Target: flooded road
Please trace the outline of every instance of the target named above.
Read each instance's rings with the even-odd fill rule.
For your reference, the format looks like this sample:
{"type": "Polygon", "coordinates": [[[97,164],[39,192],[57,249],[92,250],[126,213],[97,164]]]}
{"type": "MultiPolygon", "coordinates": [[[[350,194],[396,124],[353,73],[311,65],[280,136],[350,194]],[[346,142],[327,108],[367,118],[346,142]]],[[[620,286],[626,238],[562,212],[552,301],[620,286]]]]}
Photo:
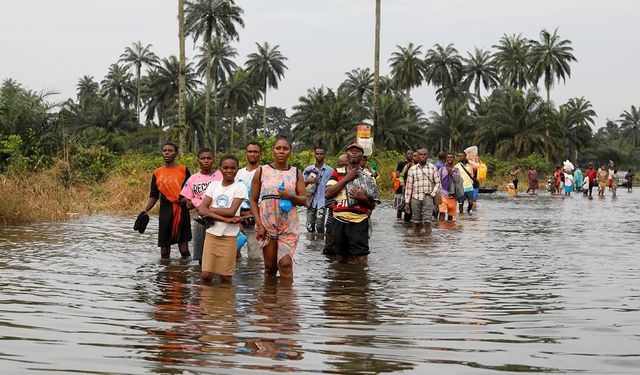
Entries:
{"type": "Polygon", "coordinates": [[[619,198],[586,200],[579,196],[568,198],[483,196],[476,214],[436,228],[430,238],[416,238],[409,228],[395,222],[395,214],[387,203],[374,212],[371,263],[366,271],[329,262],[321,253],[322,246],[305,234],[296,255],[293,284],[263,279],[261,263],[242,258],[232,286],[199,283],[197,262],[181,262],[174,247],[171,262],[161,262],[155,245],[157,221],[152,220],[144,236],[132,231],[133,217],[94,216],[75,221],[0,228],[0,368],[4,374],[33,373],[89,373],[112,374],[164,373],[341,373],[364,374],[391,373],[450,373],[549,372],[640,373],[640,193],[628,194],[620,189],[619,198]]]}

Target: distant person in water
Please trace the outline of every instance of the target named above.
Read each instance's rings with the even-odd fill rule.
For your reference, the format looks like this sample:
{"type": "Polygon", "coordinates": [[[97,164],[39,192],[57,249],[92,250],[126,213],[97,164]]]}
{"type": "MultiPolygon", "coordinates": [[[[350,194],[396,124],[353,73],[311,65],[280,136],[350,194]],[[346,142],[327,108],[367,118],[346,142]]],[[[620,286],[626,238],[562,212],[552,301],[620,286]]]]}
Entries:
{"type": "Polygon", "coordinates": [[[597,172],[593,166],[593,164],[589,164],[589,166],[586,172],[589,181],[588,194],[589,197],[592,197],[592,192],[594,187],[597,186],[597,172]]]}
{"type": "MultiPolygon", "coordinates": [[[[475,201],[473,192],[474,190],[474,180],[473,176],[475,171],[469,161],[465,152],[461,152],[459,155],[459,161],[455,166],[458,170],[463,182],[464,195],[468,203],[467,212],[471,213],[474,206],[475,201]]],[[[459,202],[459,212],[462,214],[464,211],[464,200],[461,202],[459,202]]]]}
{"type": "MultiPolygon", "coordinates": [[[[198,163],[200,168],[199,172],[190,176],[180,194],[186,199],[188,209],[194,209],[198,210],[205,196],[205,192],[210,183],[214,181],[218,181],[222,180],[222,173],[214,168],[214,152],[209,148],[203,148],[198,153],[198,163]]],[[[193,220],[193,239],[192,243],[193,251],[193,259],[198,261],[201,265],[205,235],[205,226],[193,220]]]]}
{"type": "Polygon", "coordinates": [[[617,171],[615,168],[612,168],[614,172],[614,174],[613,172],[614,178],[612,179],[611,188],[612,196],[615,197],[617,196],[617,192],[618,184],[616,177],[617,171]]]}
{"type": "Polygon", "coordinates": [[[563,172],[561,166],[556,166],[556,168],[554,171],[554,194],[560,194],[561,187],[563,178],[564,177],[563,172]]]}
{"type": "Polygon", "coordinates": [[[274,159],[273,163],[261,166],[255,174],[252,183],[250,200],[252,212],[256,222],[256,235],[263,251],[265,276],[275,276],[279,273],[281,278],[292,278],[294,255],[298,245],[300,228],[297,207],[306,205],[306,194],[304,178],[301,171],[288,163],[292,150],[291,142],[284,136],[278,135],[272,150],[274,159]]]}
{"type": "Polygon", "coordinates": [[[177,164],[176,160],[179,150],[177,145],[171,142],[166,142],[162,147],[162,154],[165,165],[154,170],[150,188],[150,195],[143,212],[148,213],[160,199],[158,242],[162,259],[170,258],[171,244],[177,244],[182,258],[188,258],[190,254],[188,247],[188,243],[192,238],[189,213],[185,198],[180,196],[181,190],[190,176],[190,173],[186,166],[177,164]]]}
{"type": "Polygon", "coordinates": [[[608,180],[608,172],[606,168],[606,166],[603,162],[597,172],[598,195],[599,196],[604,196],[605,190],[607,186],[608,180]]]}
{"type": "Polygon", "coordinates": [[[418,163],[409,169],[405,190],[405,201],[411,203],[404,208],[411,213],[414,231],[415,234],[420,234],[424,226],[425,234],[430,234],[432,230],[431,225],[431,221],[435,204],[435,198],[440,189],[440,177],[436,168],[433,164],[427,162],[428,157],[428,153],[427,149],[423,148],[418,151],[418,163]]]}
{"type": "MultiPolygon", "coordinates": [[[[247,143],[245,149],[245,156],[247,163],[246,167],[240,169],[236,174],[235,181],[243,184],[246,188],[247,192],[247,196],[250,196],[253,177],[256,172],[260,167],[262,146],[258,143],[254,141],[247,143]]],[[[252,216],[243,220],[242,225],[247,238],[247,255],[249,259],[262,259],[262,252],[259,244],[256,238],[255,231],[255,221],[252,216]]],[[[242,202],[240,216],[246,217],[251,215],[251,208],[249,199],[247,198],[242,202]]]]}
{"type": "Polygon", "coordinates": [[[569,172],[565,171],[564,174],[564,188],[565,196],[570,196],[571,192],[573,189],[574,178],[573,175],[569,172]]]}
{"type": "Polygon", "coordinates": [[[629,168],[627,173],[625,176],[627,191],[630,192],[632,191],[633,181],[635,176],[631,168],[629,168]]]}
{"type": "Polygon", "coordinates": [[[246,185],[235,181],[238,168],[238,159],[234,156],[228,155],[221,158],[220,170],[224,179],[211,182],[207,188],[204,199],[198,210],[201,215],[209,217],[215,220],[214,224],[206,230],[206,235],[203,253],[201,279],[206,282],[211,281],[214,274],[218,274],[223,282],[230,282],[236,270],[237,238],[240,228],[240,216],[241,204],[247,197],[246,185]]]}
{"type": "Polygon", "coordinates": [[[580,168],[576,166],[576,168],[573,174],[574,180],[574,191],[578,191],[578,192],[582,190],[583,180],[583,174],[580,168]]]}
{"type": "MultiPolygon", "coordinates": [[[[337,202],[335,198],[331,199],[326,199],[327,222],[325,230],[325,245],[323,250],[323,254],[327,256],[336,256],[333,244],[333,228],[335,221],[334,214],[333,210],[337,202]]],[[[348,158],[347,154],[343,154],[338,157],[337,164],[335,171],[338,176],[345,176],[347,172],[348,158]]],[[[327,180],[327,187],[329,183],[327,180]]]]}
{"type": "Polygon", "coordinates": [[[513,170],[509,172],[509,174],[512,178],[512,182],[517,194],[518,190],[519,176],[521,172],[521,169],[519,165],[517,164],[515,164],[513,170]]]}
{"type": "Polygon", "coordinates": [[[455,156],[452,152],[445,154],[445,163],[442,168],[440,168],[438,172],[440,179],[440,193],[443,201],[439,205],[438,210],[439,214],[438,217],[440,221],[444,221],[447,214],[449,222],[453,220],[456,214],[457,207],[457,203],[455,191],[455,178],[460,178],[459,171],[454,165],[455,156]]]}
{"type": "Polygon", "coordinates": [[[406,159],[398,163],[396,168],[393,174],[395,195],[394,203],[394,207],[396,210],[396,217],[398,220],[401,219],[404,211],[404,198],[403,194],[404,182],[402,175],[404,168],[408,163],[412,162],[413,152],[412,150],[406,150],[405,155],[406,159]]]}
{"type": "Polygon", "coordinates": [[[324,162],[325,158],[325,148],[321,146],[317,146],[314,151],[316,162],[306,167],[303,172],[303,175],[305,183],[306,193],[308,197],[307,216],[306,228],[309,233],[324,233],[325,229],[326,214],[325,209],[325,197],[324,195],[326,184],[334,170],[324,162]]]}
{"type": "Polygon", "coordinates": [[[440,151],[438,154],[438,160],[435,165],[438,170],[440,170],[444,165],[445,167],[446,161],[447,153],[443,152],[445,151],[440,151]]]}
{"type": "Polygon", "coordinates": [[[533,165],[532,166],[531,165],[526,173],[526,175],[528,182],[528,188],[526,192],[528,194],[536,195],[536,190],[539,189],[539,176],[537,171],[533,165]]]}

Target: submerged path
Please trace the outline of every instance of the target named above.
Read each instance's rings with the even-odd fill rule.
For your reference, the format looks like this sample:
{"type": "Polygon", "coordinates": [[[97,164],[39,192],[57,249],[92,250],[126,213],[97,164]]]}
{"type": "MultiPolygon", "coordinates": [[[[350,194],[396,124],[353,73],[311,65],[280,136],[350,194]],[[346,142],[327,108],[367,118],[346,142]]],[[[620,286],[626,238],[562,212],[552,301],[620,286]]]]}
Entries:
{"type": "Polygon", "coordinates": [[[374,211],[371,264],[366,271],[328,262],[321,254],[321,246],[305,234],[296,257],[294,285],[263,280],[261,263],[242,260],[232,286],[199,284],[197,264],[179,262],[177,249],[172,250],[173,261],[161,263],[155,243],[155,221],[143,236],[131,231],[132,217],[93,216],[75,221],[0,228],[0,367],[3,373],[220,373],[317,372],[340,373],[495,373],[503,371],[549,372],[638,373],[640,358],[640,193],[628,194],[620,188],[618,199],[553,198],[547,195],[511,198],[500,196],[482,197],[476,214],[436,228],[430,238],[415,238],[408,227],[395,223],[395,214],[388,204],[374,211]]]}

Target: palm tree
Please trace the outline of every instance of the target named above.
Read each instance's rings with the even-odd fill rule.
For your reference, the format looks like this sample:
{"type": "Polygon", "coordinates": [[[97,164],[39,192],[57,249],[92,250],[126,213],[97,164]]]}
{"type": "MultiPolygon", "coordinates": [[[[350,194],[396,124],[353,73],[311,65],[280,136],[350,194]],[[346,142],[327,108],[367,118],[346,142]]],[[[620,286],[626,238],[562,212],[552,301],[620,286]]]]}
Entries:
{"type": "Polygon", "coordinates": [[[584,148],[592,135],[591,127],[595,124],[594,118],[597,117],[596,113],[592,108],[591,103],[583,97],[570,99],[566,104],[560,106],[557,115],[561,131],[562,130],[565,142],[564,143],[566,151],[565,158],[573,157],[573,161],[578,159],[578,152],[584,148]]]}
{"type": "Polygon", "coordinates": [[[132,47],[126,47],[124,52],[120,57],[119,62],[124,62],[127,69],[134,69],[136,76],[136,89],[137,93],[136,98],[136,112],[138,116],[138,122],[140,117],[141,72],[143,66],[154,67],[158,64],[158,57],[150,50],[152,46],[151,44],[144,46],[140,41],[132,43],[132,47]]]}
{"type": "Polygon", "coordinates": [[[446,104],[442,113],[431,112],[431,125],[428,129],[427,136],[433,140],[448,140],[449,145],[448,150],[453,151],[461,150],[464,144],[471,143],[470,135],[472,134],[472,122],[469,113],[469,109],[466,101],[452,100],[446,104]]]}
{"type": "Polygon", "coordinates": [[[95,82],[93,76],[84,75],[79,81],[77,85],[76,84],[77,98],[79,103],[84,104],[88,100],[97,94],[99,90],[99,83],[95,82]]]}
{"type": "MultiPolygon", "coordinates": [[[[186,17],[185,22],[187,33],[192,35],[195,43],[202,37],[207,65],[205,77],[206,82],[205,93],[205,138],[210,139],[208,134],[210,113],[209,109],[212,90],[211,82],[212,72],[212,40],[234,40],[238,39],[238,35],[237,26],[244,27],[244,22],[242,18],[243,10],[232,0],[197,0],[193,1],[188,1],[186,5],[186,17]]],[[[213,152],[217,151],[217,134],[214,137],[213,152]]],[[[215,122],[214,124],[214,133],[217,133],[215,122]]],[[[215,98],[215,92],[213,96],[215,98]]]]}
{"type": "MultiPolygon", "coordinates": [[[[168,106],[174,103],[179,89],[179,84],[180,64],[178,58],[172,55],[168,58],[163,58],[156,69],[150,71],[145,90],[145,95],[148,99],[146,104],[147,110],[147,121],[151,121],[156,113],[158,117],[160,133],[162,136],[163,124],[166,110],[168,106]]],[[[191,62],[185,66],[185,89],[187,93],[195,89],[198,83],[197,76],[193,70],[191,62]]]]}
{"type": "Polygon", "coordinates": [[[364,69],[357,68],[349,72],[346,72],[347,79],[340,85],[339,90],[344,90],[348,96],[355,98],[359,103],[363,104],[371,99],[374,78],[368,67],[364,69]]]}
{"type": "Polygon", "coordinates": [[[502,83],[506,84],[514,88],[524,90],[530,82],[531,76],[531,46],[528,40],[520,35],[522,34],[508,36],[507,34],[503,35],[498,44],[493,46],[497,51],[494,56],[500,75],[502,83]]]}
{"type": "Polygon", "coordinates": [[[376,0],[375,11],[375,26],[374,49],[374,76],[372,112],[373,114],[373,120],[374,130],[377,125],[379,113],[379,105],[380,83],[380,40],[381,18],[381,0],[376,0]]]}
{"type": "Polygon", "coordinates": [[[550,90],[554,82],[554,75],[558,82],[561,78],[564,82],[571,74],[571,69],[569,63],[577,60],[572,53],[571,40],[561,40],[557,28],[552,35],[546,30],[540,31],[540,41],[531,41],[531,55],[533,80],[536,84],[541,77],[544,76],[544,83],[547,95],[547,103],[550,103],[550,90]]]}
{"type": "MultiPolygon", "coordinates": [[[[425,60],[426,68],[426,73],[425,78],[426,82],[446,91],[458,86],[462,78],[462,60],[454,46],[450,44],[445,47],[437,43],[433,48],[427,51],[425,60]]],[[[442,101],[443,109],[446,101],[442,101]]]]}
{"type": "Polygon", "coordinates": [[[411,88],[420,86],[424,78],[426,67],[425,61],[421,59],[422,51],[421,52],[422,45],[415,47],[413,43],[409,43],[407,47],[402,47],[397,44],[398,51],[392,53],[392,56],[389,60],[391,68],[391,75],[394,82],[399,89],[404,90],[407,104],[410,104],[410,92],[411,88]]]}
{"type": "MultiPolygon", "coordinates": [[[[237,64],[232,60],[238,56],[237,50],[234,47],[230,45],[228,41],[220,39],[212,40],[211,53],[211,78],[213,87],[216,88],[219,83],[224,83],[237,67],[237,64]]],[[[197,72],[201,77],[206,77],[207,67],[208,66],[206,48],[200,47],[200,54],[196,55],[197,63],[197,72]]]]}
{"type": "Polygon", "coordinates": [[[466,87],[470,87],[473,85],[475,94],[477,99],[480,99],[480,89],[481,85],[487,90],[497,87],[499,83],[499,75],[493,58],[489,52],[482,49],[475,48],[473,54],[468,52],[468,58],[463,59],[464,62],[463,71],[465,78],[463,82],[466,87]]]}
{"type": "Polygon", "coordinates": [[[230,117],[230,148],[234,148],[234,122],[238,114],[246,114],[250,107],[255,104],[259,97],[259,92],[251,84],[250,78],[244,69],[238,68],[230,77],[228,81],[221,87],[219,94],[223,101],[230,117]]]}
{"type": "Polygon", "coordinates": [[[117,64],[112,64],[110,67],[108,72],[104,79],[101,83],[102,87],[101,89],[102,95],[109,99],[118,101],[123,106],[128,109],[130,104],[132,104],[136,96],[136,89],[131,80],[131,74],[126,71],[126,69],[117,64]]]}
{"type": "Polygon", "coordinates": [[[267,92],[268,88],[278,89],[278,83],[284,76],[284,71],[288,69],[284,62],[288,59],[278,50],[279,46],[275,45],[272,49],[269,45],[267,41],[262,44],[255,43],[258,48],[258,52],[249,54],[246,64],[247,69],[252,79],[261,90],[263,94],[263,126],[266,127],[267,92]]]}
{"type": "Polygon", "coordinates": [[[185,0],[178,0],[179,47],[179,82],[178,105],[178,129],[180,129],[179,136],[179,146],[184,149],[186,144],[184,131],[186,130],[185,96],[185,67],[186,63],[185,48],[185,41],[186,37],[185,28],[185,19],[184,6],[185,0]]]}
{"type": "Polygon", "coordinates": [[[625,110],[620,116],[619,122],[621,126],[621,130],[625,133],[630,135],[630,138],[632,150],[634,150],[638,144],[638,133],[640,130],[640,108],[632,105],[629,111],[625,110]]]}

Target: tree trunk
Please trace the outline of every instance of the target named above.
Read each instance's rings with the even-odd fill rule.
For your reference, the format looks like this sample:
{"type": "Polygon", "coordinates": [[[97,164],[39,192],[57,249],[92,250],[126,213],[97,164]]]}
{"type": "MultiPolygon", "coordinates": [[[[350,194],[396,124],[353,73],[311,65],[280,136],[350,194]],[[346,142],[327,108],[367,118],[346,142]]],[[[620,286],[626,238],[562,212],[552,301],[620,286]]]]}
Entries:
{"type": "Polygon", "coordinates": [[[158,106],[158,110],[159,134],[158,139],[159,143],[158,147],[162,147],[163,141],[163,116],[164,112],[162,103],[158,106]]]}
{"type": "Polygon", "coordinates": [[[141,68],[137,67],[137,79],[136,86],[137,84],[136,104],[137,121],[139,125],[141,123],[140,116],[140,69],[141,68]]]}
{"type": "Polygon", "coordinates": [[[233,149],[234,145],[234,127],[235,113],[235,109],[231,111],[230,128],[230,149],[233,149]]]}
{"type": "Polygon", "coordinates": [[[242,133],[243,145],[246,145],[247,143],[247,118],[246,114],[243,118],[242,125],[242,133]]]}
{"type": "MultiPolygon", "coordinates": [[[[209,125],[210,121],[210,105],[211,83],[211,41],[210,35],[205,37],[205,43],[207,64],[206,68],[205,101],[205,118],[204,123],[205,137],[205,145],[210,139],[209,125]]],[[[214,140],[213,144],[214,156],[217,151],[217,142],[216,135],[214,129],[214,140]]]]}
{"type": "Polygon", "coordinates": [[[373,115],[374,135],[378,131],[379,110],[379,102],[380,58],[380,38],[381,16],[381,0],[376,0],[375,17],[375,39],[374,48],[374,76],[373,99],[373,115]]]}
{"type": "Polygon", "coordinates": [[[180,148],[186,150],[185,146],[186,144],[186,130],[187,132],[185,121],[185,59],[186,61],[185,52],[185,36],[184,13],[184,0],[178,0],[178,10],[179,32],[179,72],[178,109],[178,140],[180,148]]]}
{"type": "Polygon", "coordinates": [[[263,106],[263,131],[267,130],[266,129],[267,107],[266,108],[267,103],[267,88],[268,90],[267,83],[267,78],[265,77],[264,95],[263,106]]]}

